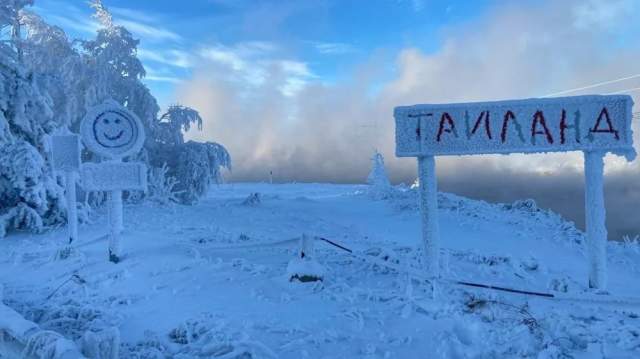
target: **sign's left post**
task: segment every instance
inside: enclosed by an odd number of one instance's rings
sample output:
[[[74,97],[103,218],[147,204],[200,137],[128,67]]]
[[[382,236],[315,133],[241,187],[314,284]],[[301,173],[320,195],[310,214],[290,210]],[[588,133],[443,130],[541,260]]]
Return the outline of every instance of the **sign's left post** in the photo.
[[[76,183],[77,175],[80,168],[80,140],[78,135],[60,135],[52,137],[51,146],[53,164],[54,170],[63,172],[65,176],[65,193],[67,209],[68,233],[68,240],[70,244],[78,240],[78,225],[77,212]]]

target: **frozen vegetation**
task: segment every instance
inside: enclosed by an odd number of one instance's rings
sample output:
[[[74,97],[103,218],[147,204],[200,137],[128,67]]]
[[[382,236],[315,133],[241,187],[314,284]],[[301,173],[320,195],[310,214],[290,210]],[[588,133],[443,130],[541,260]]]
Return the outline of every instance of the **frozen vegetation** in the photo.
[[[193,126],[202,129],[202,119],[196,110],[180,105],[170,106],[162,115],[156,100],[142,82],[146,71],[137,57],[138,42],[127,29],[113,23],[110,13],[99,0],[89,3],[95,11],[94,17],[100,26],[94,39],[81,39],[74,43],[60,28],[48,24],[28,8],[34,2],[29,0],[9,0],[0,3],[0,238],[15,229],[39,232],[65,222],[67,208],[64,200],[63,179],[52,171],[48,137],[55,134],[78,133],[80,122],[89,108],[110,100],[125,106],[143,121],[147,138],[142,151],[131,160],[144,161],[151,169],[152,199],[162,202],[175,201],[192,204],[205,194],[211,184],[222,182],[221,168],[231,168],[230,155],[224,147],[216,143],[201,143],[183,140],[183,132]],[[99,193],[80,193],[84,204],[79,208],[80,218],[85,218],[93,207],[102,203],[103,199]],[[144,194],[133,192],[124,194],[127,201],[133,202],[141,200]],[[83,152],[83,161],[101,161],[87,150]]]

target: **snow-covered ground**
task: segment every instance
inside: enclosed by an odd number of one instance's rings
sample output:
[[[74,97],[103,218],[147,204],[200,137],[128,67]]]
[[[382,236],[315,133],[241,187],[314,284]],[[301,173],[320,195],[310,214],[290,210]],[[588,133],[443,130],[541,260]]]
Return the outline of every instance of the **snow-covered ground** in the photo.
[[[94,224],[80,226],[80,240],[72,250],[64,250],[65,228],[40,235],[13,234],[0,242],[0,281],[4,286],[4,302],[25,317],[78,343],[86,332],[120,333],[120,358],[212,357],[219,358],[395,358],[535,357],[626,358],[640,357],[640,303],[629,298],[640,298],[640,245],[609,243],[609,295],[588,292],[584,236],[569,222],[526,201],[508,205],[494,205],[446,194],[440,194],[440,217],[443,281],[434,287],[406,272],[420,272],[420,233],[415,190],[396,189],[385,199],[368,194],[367,186],[315,184],[229,184],[214,188],[206,199],[193,206],[129,205],[125,207],[124,259],[119,265],[108,262],[103,213],[98,213]],[[301,234],[327,238],[355,251],[355,255],[316,240],[314,259],[324,268],[323,282],[290,282],[286,267],[298,252]],[[561,300],[501,292],[451,284],[453,279],[557,294]]]

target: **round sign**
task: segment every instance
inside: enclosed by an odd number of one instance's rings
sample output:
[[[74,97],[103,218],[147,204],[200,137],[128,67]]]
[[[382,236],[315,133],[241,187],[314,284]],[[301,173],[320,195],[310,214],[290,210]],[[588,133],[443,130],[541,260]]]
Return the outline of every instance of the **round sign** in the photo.
[[[121,158],[138,152],[141,148],[144,142],[144,129],[141,121],[136,115],[114,102],[108,102],[90,109],[81,122],[80,131],[83,141],[88,148],[93,152],[114,159]]]

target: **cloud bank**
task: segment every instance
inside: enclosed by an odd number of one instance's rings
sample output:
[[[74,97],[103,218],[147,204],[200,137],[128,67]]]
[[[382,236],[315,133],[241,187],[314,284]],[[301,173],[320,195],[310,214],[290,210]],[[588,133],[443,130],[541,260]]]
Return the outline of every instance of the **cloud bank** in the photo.
[[[195,65],[192,78],[178,87],[178,98],[181,103],[197,108],[205,120],[204,131],[188,133],[191,139],[219,141],[228,147],[234,159],[235,168],[230,181],[266,181],[271,170],[278,181],[362,182],[366,178],[373,150],[378,148],[384,155],[393,182],[412,182],[416,175],[415,160],[394,158],[393,106],[420,103],[440,103],[535,97],[639,73],[640,46],[631,39],[640,32],[632,17],[640,8],[636,1],[594,1],[519,2],[489,10],[481,18],[441,30],[441,47],[433,53],[426,53],[416,48],[405,48],[398,52],[392,65],[385,61],[384,48],[372,54],[368,62],[354,68],[348,78],[335,84],[322,83],[304,62],[276,57],[271,48],[257,49],[247,55],[246,46],[231,48],[210,47]],[[545,155],[481,156],[437,159],[440,189],[492,201],[509,201],[524,197],[532,197],[581,224],[583,215],[582,157],[580,153]],[[640,216],[634,207],[640,198],[640,167],[637,161],[629,165],[623,158],[608,156],[606,162],[608,177],[606,185],[610,238],[618,238],[627,233],[640,233]],[[640,78],[574,93],[607,93],[640,86]],[[640,132],[635,124],[636,144]]]

